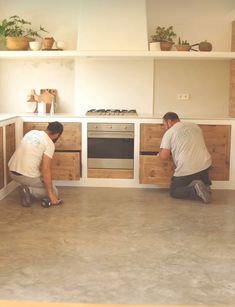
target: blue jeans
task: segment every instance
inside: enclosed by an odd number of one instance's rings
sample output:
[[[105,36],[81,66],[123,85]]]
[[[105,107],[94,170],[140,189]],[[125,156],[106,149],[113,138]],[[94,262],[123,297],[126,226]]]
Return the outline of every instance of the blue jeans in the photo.
[[[211,181],[209,177],[209,168],[202,171],[190,175],[177,177],[173,176],[171,180],[170,190],[170,194],[173,198],[190,199],[198,199],[198,197],[195,190],[193,186],[189,186],[192,181],[197,180],[201,180],[206,186],[210,186],[211,185]]]

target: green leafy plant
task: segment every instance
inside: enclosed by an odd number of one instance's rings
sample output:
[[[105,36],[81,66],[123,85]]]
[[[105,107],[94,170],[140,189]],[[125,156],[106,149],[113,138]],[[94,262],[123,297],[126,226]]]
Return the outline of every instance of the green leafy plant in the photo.
[[[181,40],[180,36],[178,40],[178,45],[190,45],[188,41],[186,40]]]
[[[0,24],[0,39],[1,41],[5,41],[7,36],[12,37],[41,37],[39,33],[40,32],[48,32],[41,25],[39,29],[40,30],[34,30],[30,27],[32,23],[21,18],[17,15],[13,16],[9,17],[9,19],[3,19],[1,23]]]
[[[169,26],[168,28],[159,26],[156,29],[155,34],[151,36],[153,42],[168,42],[173,43],[173,38],[176,37],[176,33],[173,30],[173,26]]]

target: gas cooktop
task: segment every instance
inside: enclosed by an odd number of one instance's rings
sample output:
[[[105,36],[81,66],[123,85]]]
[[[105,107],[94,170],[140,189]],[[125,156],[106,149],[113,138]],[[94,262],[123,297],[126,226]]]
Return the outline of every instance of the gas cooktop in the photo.
[[[98,115],[98,116],[102,115],[100,116],[137,116],[137,111],[133,109],[129,110],[123,109],[91,109],[86,112],[86,115],[90,115],[94,116]]]

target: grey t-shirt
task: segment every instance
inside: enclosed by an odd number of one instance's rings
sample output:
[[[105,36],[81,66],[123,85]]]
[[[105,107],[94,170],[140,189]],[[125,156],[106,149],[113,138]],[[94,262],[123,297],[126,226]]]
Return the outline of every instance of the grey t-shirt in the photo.
[[[162,139],[160,148],[171,150],[172,157],[176,167],[175,171],[174,176],[185,176],[193,174],[201,171],[208,168],[212,162],[211,157],[206,147],[203,135],[201,130],[199,126],[193,123],[177,122],[170,129],[166,131]]]

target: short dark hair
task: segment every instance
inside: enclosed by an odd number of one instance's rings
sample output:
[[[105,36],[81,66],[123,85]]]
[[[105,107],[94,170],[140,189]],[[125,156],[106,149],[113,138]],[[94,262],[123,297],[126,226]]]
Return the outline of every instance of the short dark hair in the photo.
[[[174,120],[179,120],[179,118],[177,114],[173,112],[168,112],[163,116],[163,120],[167,120],[165,121],[169,120],[176,121]]]
[[[59,135],[61,135],[63,131],[63,126],[60,122],[56,121],[54,122],[50,122],[47,127],[47,132],[48,130],[51,134],[55,134],[59,133]]]

